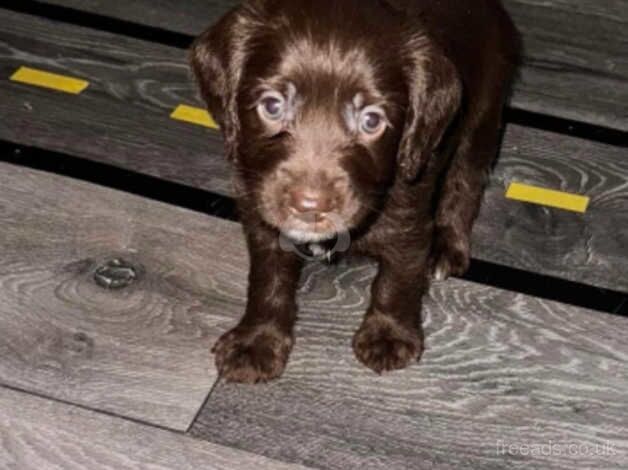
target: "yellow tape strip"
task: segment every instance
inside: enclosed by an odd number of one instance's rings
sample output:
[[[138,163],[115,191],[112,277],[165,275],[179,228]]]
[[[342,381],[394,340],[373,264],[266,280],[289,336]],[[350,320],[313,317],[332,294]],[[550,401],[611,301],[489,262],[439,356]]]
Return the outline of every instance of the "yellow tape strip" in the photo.
[[[215,129],[219,128],[218,124],[214,120],[212,116],[205,109],[184,105],[179,105],[173,112],[170,117],[173,119],[195,124]]]
[[[506,197],[510,199],[533,203],[557,208],[581,213],[585,213],[589,207],[590,198],[584,196],[558,191],[517,183],[512,183],[508,189]]]
[[[37,86],[73,94],[79,94],[89,86],[89,82],[87,81],[71,77],[22,66],[10,77],[10,80],[31,85]]]

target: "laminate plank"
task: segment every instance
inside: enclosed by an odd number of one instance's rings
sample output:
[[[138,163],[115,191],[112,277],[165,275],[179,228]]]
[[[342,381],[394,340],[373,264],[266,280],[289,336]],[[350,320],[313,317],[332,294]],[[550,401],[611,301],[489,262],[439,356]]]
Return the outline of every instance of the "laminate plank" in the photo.
[[[193,436],[287,461],[331,469],[423,468],[454,469],[578,469],[591,468],[620,469],[628,466],[628,352],[628,320],[458,280],[433,285],[425,304],[426,351],[421,363],[403,371],[378,376],[359,364],[351,351],[351,338],[368,304],[368,288],[374,276],[374,267],[366,262],[329,267],[311,265],[303,278],[295,346],[285,374],[279,381],[261,387],[219,383],[191,430]]]
[[[227,242],[233,235],[233,227],[226,233],[219,220],[196,213],[67,178],[0,163],[0,245],[2,249],[0,274],[0,383],[66,401],[178,430],[187,430],[216,380],[216,371],[210,358],[209,348],[232,317],[229,307],[207,294],[207,288],[222,276],[215,271],[230,269],[225,264],[231,251]],[[97,268],[115,258],[122,258],[136,267],[137,280],[124,289],[106,289],[95,283],[94,276]]]
[[[622,0],[583,1],[563,0],[506,0],[505,4],[522,33],[525,47],[525,58],[520,79],[516,86],[512,104],[523,109],[628,131],[628,60],[625,52],[628,47],[628,4]],[[107,2],[103,0],[51,0],[47,2],[80,10],[110,16],[192,35],[196,35],[231,7],[239,3],[234,0],[191,0],[182,5],[172,0],[117,2]]]
[[[628,240],[628,160],[624,149],[598,144],[588,141],[511,125],[506,130],[499,161],[493,172],[473,234],[473,256],[483,260],[579,282],[628,292],[628,271],[626,267]],[[589,196],[591,200],[587,212],[582,214],[506,199],[504,194],[513,181]]]
[[[628,3],[623,0],[577,0],[506,0],[505,3],[522,33],[525,51],[520,77],[515,87],[512,104],[518,108],[587,123],[628,131],[628,17]]]
[[[170,119],[169,115],[179,103],[199,104],[182,50],[82,28],[74,27],[0,9],[0,20],[4,24],[0,35],[0,113],[5,119],[0,120],[0,137],[18,143],[33,145],[119,166],[135,171],[204,189],[227,193],[230,186],[224,170],[221,139],[218,133]],[[79,96],[70,96],[7,81],[15,69],[25,63],[35,67],[85,79],[90,82],[89,88]]]
[[[192,430],[194,436],[290,462],[328,468],[463,468],[623,468],[628,462],[628,395],[628,344],[625,340],[628,320],[460,281],[435,284],[424,307],[428,349],[421,365],[379,378],[357,364],[348,345],[368,302],[368,287],[375,273],[370,263],[333,266],[310,265],[304,274],[299,301],[301,308],[296,347],[284,379],[262,387],[218,386]],[[0,170],[4,254],[0,277],[1,310],[0,371],[2,383],[144,420],[146,416],[110,405],[113,398],[144,403],[147,391],[124,379],[138,370],[144,381],[155,361],[168,372],[150,383],[151,423],[164,386],[192,391],[191,383],[209,358],[204,343],[198,356],[192,351],[194,339],[203,343],[233,325],[245,305],[247,258],[240,226],[65,178],[2,164]],[[135,289],[116,293],[96,289],[91,282],[92,267],[114,252],[144,265],[145,276]],[[551,442],[557,445],[580,444],[600,449],[600,455],[530,455],[523,445],[546,445]],[[175,343],[176,355],[163,352]]]
[[[198,440],[176,433],[140,424],[17,392],[0,387],[0,467],[4,469],[34,470],[49,469],[129,470],[133,469],[194,470],[200,469],[215,470],[278,470],[303,469],[304,467],[282,463],[235,449],[225,447]]]
[[[370,263],[333,266],[310,265],[304,275],[300,296],[301,311],[295,350],[284,379],[262,387],[218,386],[191,432],[198,437],[286,461],[324,468],[540,468],[623,468],[627,463],[628,408],[625,390],[628,383],[627,319],[605,315],[460,281],[434,285],[424,309],[428,349],[421,365],[379,378],[357,364],[350,350],[350,339],[368,303],[368,287],[375,273]],[[182,331],[177,356],[159,355],[160,367],[168,366],[168,376],[152,384],[151,397],[162,396],[163,382],[191,381],[199,371],[194,354],[181,348],[204,334],[202,325],[223,331],[235,323],[245,304],[247,256],[239,226],[53,175],[1,165],[3,243],[2,288],[0,376],[3,382],[108,411],[130,414],[102,403],[101,398],[119,397],[120,370],[146,372],[153,348],[145,343],[137,363],[119,365],[124,350],[138,351],[138,334],[150,336],[150,342],[165,347],[172,335]],[[124,297],[152,307],[143,314],[109,292],[96,291],[90,282],[88,258],[109,255],[118,238],[124,254],[142,262],[147,272],[142,285]],[[525,445],[546,445],[551,442],[558,446],[580,444],[600,449],[601,455],[526,455]],[[104,339],[113,337],[110,354],[118,367],[105,368]],[[98,439],[69,421],[98,452]],[[156,315],[160,304],[176,301],[178,305],[161,311],[181,313]],[[77,331],[94,340],[93,353],[77,335]],[[158,220],[142,231],[132,228],[142,220]],[[199,362],[207,363],[205,344]],[[55,305],[63,299],[63,309],[57,313]],[[53,277],[53,295],[46,284]],[[196,265],[208,263],[207,269],[197,270]]]
[[[0,138],[68,153],[225,195],[231,195],[229,170],[224,160],[221,140],[217,132],[169,119],[168,115],[177,104],[184,102],[199,104],[180,50],[0,10],[0,17],[6,25],[0,33],[0,73],[6,77],[23,62],[91,80],[91,87],[78,98],[0,80],[0,113],[9,119],[0,120]],[[625,261],[628,236],[628,164],[624,149],[510,124],[505,135],[500,162],[495,171],[475,233],[473,255],[477,258],[610,289],[628,290],[628,265]],[[585,216],[506,200],[503,195],[510,181],[518,181],[589,195],[592,199],[591,207]]]

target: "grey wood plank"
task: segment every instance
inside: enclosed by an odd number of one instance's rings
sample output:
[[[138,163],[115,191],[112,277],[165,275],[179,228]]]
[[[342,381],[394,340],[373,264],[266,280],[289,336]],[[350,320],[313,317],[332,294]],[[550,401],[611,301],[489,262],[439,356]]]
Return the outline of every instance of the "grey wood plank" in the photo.
[[[90,79],[93,85],[78,98],[0,80],[0,113],[9,119],[0,120],[0,137],[18,142],[61,151],[223,194],[231,194],[229,170],[222,157],[222,144],[217,132],[170,120],[169,112],[180,102],[198,103],[180,50],[0,11],[6,25],[0,33],[0,74],[7,76],[23,62]],[[611,289],[628,290],[628,265],[625,261],[625,248],[628,238],[628,185],[628,163],[623,149],[512,125],[506,132],[500,163],[496,170],[475,235],[474,257]],[[586,194],[593,198],[591,210],[585,216],[503,200],[503,194],[509,182],[514,180]],[[98,56],[93,55],[98,44]]]
[[[473,256],[480,259],[584,283],[628,292],[628,271],[626,267],[628,240],[628,161],[625,149],[602,145],[587,141],[512,125],[507,127],[499,161],[492,175],[473,234]],[[511,182],[518,182],[590,196],[590,206],[585,215],[506,199],[505,193]]]
[[[182,51],[84,28],[78,28],[0,10],[0,20],[3,24],[0,39],[0,113],[0,137],[16,142],[38,146],[120,166],[132,170],[205,189],[226,193],[230,186],[224,172],[221,138],[217,132],[171,120],[169,116],[176,105],[183,103],[200,105]],[[28,65],[90,80],[90,88],[80,96],[71,96],[6,81],[20,65]]]
[[[401,372],[378,376],[361,366],[353,356],[350,343],[368,303],[368,287],[375,273],[371,264],[354,263],[332,267],[311,265],[303,277],[295,348],[285,374],[279,381],[263,386],[247,386],[219,383],[192,429],[192,435],[287,461],[331,469],[423,468],[524,469],[620,469],[628,467],[628,344],[628,320],[458,280],[434,285],[425,303],[426,351],[421,363]]]
[[[628,26],[628,1],[618,0],[506,0],[505,3],[522,33],[525,50],[524,62],[512,101],[516,107],[532,111],[627,131],[628,127]]]
[[[379,378],[358,365],[350,352],[349,341],[366,306],[374,268],[366,263],[329,268],[313,265],[304,274],[297,345],[285,379],[267,387],[218,387],[193,431],[194,435],[285,461],[334,468],[461,468],[587,468],[621,468],[626,465],[628,346],[625,340],[627,320],[459,281],[435,285],[426,304],[427,352],[420,366]],[[137,334],[137,322],[155,342],[153,325],[160,331],[185,331],[182,341],[187,346],[207,321],[224,330],[234,323],[244,307],[247,259],[239,226],[59,177],[2,164],[3,216],[5,256],[1,280],[3,300],[2,329],[2,378],[29,377],[25,388],[36,389],[45,379],[47,386],[43,391],[66,400],[103,408],[99,393],[111,398],[107,378],[114,374],[101,367],[94,372],[99,388],[71,379],[92,366],[83,359],[85,349],[60,334],[60,341],[46,341],[45,333],[54,336],[67,325],[85,331],[98,314],[100,301],[109,307],[90,335],[98,346],[108,336],[119,338],[112,349],[117,361],[129,337]],[[81,278],[88,254],[98,260],[98,249],[81,249],[90,240],[107,254],[118,238],[125,240],[120,250],[141,260],[148,273],[161,272],[161,280],[152,282],[155,291],[183,303],[169,310],[188,313],[178,322],[152,317],[145,319],[136,310],[119,308],[120,303],[91,289],[88,281],[73,289]],[[522,445],[546,445],[551,441],[557,445],[576,444],[599,446],[603,455],[522,455]],[[170,364],[168,383],[175,381],[179,369],[190,375],[190,356],[183,351],[180,362],[161,356],[162,364]],[[144,283],[142,300],[151,306],[163,303]],[[154,216],[157,221],[145,231],[128,230],[138,219],[149,220]],[[32,341],[35,325],[55,325],[44,328],[43,341]],[[18,308],[38,296],[47,300],[44,306],[29,304],[29,310]],[[55,313],[56,297],[65,301],[63,313]],[[47,293],[46,280],[55,279],[54,296]],[[58,369],[63,369],[63,383],[50,379]],[[143,348],[142,365],[150,361],[150,347]],[[89,300],[69,309],[80,293]],[[195,265],[212,260],[207,270],[195,270]],[[518,451],[502,451],[502,444],[518,446]],[[76,399],[89,390],[91,400]],[[70,206],[73,218],[62,219]],[[159,335],[159,345],[169,342]]]
[[[625,52],[628,48],[628,4],[623,0],[548,0],[506,0],[505,4],[522,32],[525,45],[525,63],[513,99],[513,105],[524,109],[628,131],[628,59]],[[88,11],[193,35],[197,34],[214,21],[230,7],[239,3],[234,0],[189,0],[183,5],[173,0],[137,0],[126,2],[107,2],[103,0],[50,0],[49,3],[72,7],[82,11]]]
[[[0,274],[0,383],[178,430],[187,430],[215,381],[216,371],[210,359],[209,349],[230,318],[227,308],[207,294],[207,287],[216,281],[216,271],[228,259],[229,247],[218,249],[231,236],[216,219],[123,193],[58,176],[29,170],[2,163],[0,169],[0,245],[2,249]],[[127,288],[116,290],[101,289],[93,280],[94,271],[106,261],[119,256],[138,267],[139,279]]]
[[[59,469],[128,470],[134,469],[193,470],[203,469],[214,470],[279,470],[300,469],[304,467],[282,463],[242,451],[194,439],[177,433],[135,423],[91,411],[13,391],[0,387],[0,468],[6,469],[25,470]]]
[[[379,378],[357,364],[350,350],[350,338],[366,308],[373,269],[369,263],[334,267],[310,265],[304,276],[300,297],[301,312],[293,358],[283,380],[265,387],[223,386],[216,388],[193,431],[195,436],[285,461],[326,468],[623,468],[628,462],[628,397],[625,392],[628,381],[628,320],[557,304],[461,281],[434,285],[426,305],[427,352],[421,365]],[[98,395],[115,396],[107,382],[112,373],[103,367],[93,369],[103,337],[115,336],[115,360],[137,334],[139,322],[158,344],[169,343],[162,335],[155,339],[153,325],[160,331],[184,331],[183,343],[202,335],[200,325],[215,324],[223,331],[234,323],[244,307],[247,264],[246,251],[238,225],[201,216],[53,175],[2,165],[3,215],[4,256],[1,281],[3,301],[1,363],[3,380],[30,377],[24,385],[35,390],[45,378],[47,386],[42,393],[104,409]],[[100,251],[82,248],[89,239],[107,255],[117,236],[124,239],[124,253],[143,246],[134,256],[142,260],[149,274],[156,265],[162,280],[151,282],[155,290],[180,303],[172,311],[188,313],[178,319],[144,318],[135,309],[119,309],[120,301],[91,289],[88,281],[73,289],[82,277],[81,261]],[[85,350],[64,336],[59,341],[33,341],[36,325],[54,325],[43,330],[53,337],[68,324],[73,334],[78,326],[96,341],[90,364],[83,358]],[[546,445],[552,441],[562,453],[566,444],[597,446],[601,455],[524,455],[524,445]],[[193,374],[194,357],[184,350],[177,360],[161,356],[162,363],[170,365],[168,383],[176,381],[178,370]],[[159,220],[143,234],[120,224],[154,218]],[[93,370],[99,386],[71,380],[86,369]],[[144,285],[141,300],[150,305],[163,303]],[[47,294],[46,281],[55,278],[55,296]],[[65,301],[63,313],[55,313],[56,295]],[[150,347],[143,348],[142,365],[150,361]],[[57,369],[63,369],[63,383],[53,381]],[[36,296],[48,300],[43,307],[31,302]],[[61,215],[74,205],[71,221]],[[99,305],[107,304],[107,312],[98,318]],[[206,270],[196,270],[197,263],[211,263]],[[74,303],[80,293],[89,301]],[[90,401],[76,396],[90,392]],[[171,241],[165,248],[161,237]],[[157,385],[151,396],[160,394]]]

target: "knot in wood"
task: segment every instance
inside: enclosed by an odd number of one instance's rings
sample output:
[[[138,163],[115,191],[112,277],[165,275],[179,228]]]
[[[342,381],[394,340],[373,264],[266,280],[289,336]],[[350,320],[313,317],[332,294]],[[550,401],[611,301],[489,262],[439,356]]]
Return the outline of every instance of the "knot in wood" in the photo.
[[[107,289],[119,289],[127,287],[135,281],[138,276],[138,269],[130,263],[120,258],[116,258],[106,262],[106,263],[96,269],[94,276],[95,282],[100,286]]]

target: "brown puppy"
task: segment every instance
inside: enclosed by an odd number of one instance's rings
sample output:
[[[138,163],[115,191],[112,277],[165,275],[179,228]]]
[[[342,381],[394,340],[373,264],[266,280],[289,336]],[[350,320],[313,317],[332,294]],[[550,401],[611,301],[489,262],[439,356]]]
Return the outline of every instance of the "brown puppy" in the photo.
[[[377,372],[402,368],[419,358],[423,348],[420,308],[431,272],[439,279],[464,273],[469,263],[469,237],[492,163],[497,153],[501,113],[518,57],[518,34],[499,0],[251,0],[234,9],[196,40],[189,56],[203,96],[223,132],[227,156],[234,166],[236,195],[250,253],[251,263],[247,310],[239,325],[219,339],[214,348],[218,370],[227,380],[252,383],[276,378],[283,372],[294,341],[293,330],[297,312],[295,296],[303,260],[294,250],[286,249],[286,239],[302,244],[327,243],[342,234],[351,238],[350,251],[368,255],[379,261],[379,271],[372,287],[372,303],[352,344],[358,360]]]

